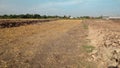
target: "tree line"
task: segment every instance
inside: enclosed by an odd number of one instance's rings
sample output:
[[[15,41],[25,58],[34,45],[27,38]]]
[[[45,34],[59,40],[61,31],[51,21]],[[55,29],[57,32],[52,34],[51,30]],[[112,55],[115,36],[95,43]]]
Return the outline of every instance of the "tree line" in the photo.
[[[85,16],[77,17],[65,16],[67,15],[61,16],[56,16],[58,15],[54,16],[50,16],[37,14],[21,14],[17,15],[13,14],[14,15],[0,15],[0,19],[8,19],[17,18],[21,18],[26,19],[24,18],[28,19],[32,18],[30,19],[42,19],[53,18],[66,19],[101,19],[102,17],[103,16],[95,17]]]
[[[17,15],[13,14],[15,15],[0,15],[1,20],[2,19],[6,19],[17,18],[25,18],[23,19],[28,18],[40,19],[44,18],[42,19],[51,18],[70,18],[70,16],[64,16],[66,15],[62,16],[56,16],[58,15],[54,16],[49,16],[45,15],[33,14],[21,14]]]

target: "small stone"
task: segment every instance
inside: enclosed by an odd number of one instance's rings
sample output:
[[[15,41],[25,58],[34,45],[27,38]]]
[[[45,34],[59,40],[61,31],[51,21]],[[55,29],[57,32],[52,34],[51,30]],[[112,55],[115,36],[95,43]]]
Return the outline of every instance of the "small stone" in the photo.
[[[120,46],[120,39],[118,39],[118,43]]]
[[[106,46],[108,46],[112,44],[113,43],[109,40],[106,40],[105,43]]]
[[[116,43],[112,43],[112,46],[117,46],[117,44]]]
[[[118,34],[117,36],[116,34],[115,38],[119,38]]]

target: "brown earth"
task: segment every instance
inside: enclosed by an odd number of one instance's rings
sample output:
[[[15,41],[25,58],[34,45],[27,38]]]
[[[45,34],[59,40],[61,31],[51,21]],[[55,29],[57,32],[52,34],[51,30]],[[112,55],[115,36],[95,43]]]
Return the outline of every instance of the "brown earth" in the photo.
[[[18,27],[20,26],[33,24],[46,22],[58,20],[56,19],[0,19],[0,28],[5,28]]]
[[[88,36],[90,37],[88,37],[90,40],[91,45],[95,46],[97,48],[90,54],[93,60],[97,63],[98,63],[98,68],[120,68],[120,20],[85,20],[87,21],[83,21],[88,24],[89,33]]]
[[[43,23],[40,23],[32,25],[28,25],[17,27],[0,29],[0,68],[96,68],[96,64],[93,62],[89,61],[89,52],[91,52],[93,48],[92,46],[89,46],[88,41],[86,38],[88,35],[88,29],[86,25],[84,24],[79,20],[60,20],[56,21]]]
[[[0,68],[120,68],[120,20],[72,20],[58,20],[56,21],[52,21],[43,23],[39,23],[21,26],[19,27],[5,28],[1,28],[0,31]]]

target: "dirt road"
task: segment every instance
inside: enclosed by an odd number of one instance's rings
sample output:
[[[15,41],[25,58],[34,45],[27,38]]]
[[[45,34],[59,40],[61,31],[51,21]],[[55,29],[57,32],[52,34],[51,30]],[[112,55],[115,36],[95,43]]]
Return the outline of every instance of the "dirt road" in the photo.
[[[40,24],[36,24],[32,25],[24,26],[19,27],[11,28],[0,29],[1,34],[0,35],[0,40],[2,40],[0,46],[0,68],[4,67],[9,68],[94,68],[95,65],[92,64],[94,63],[88,62],[87,58],[88,56],[86,51],[83,47],[83,45],[87,45],[86,42],[87,33],[87,29],[82,25],[80,20],[59,20],[57,21],[49,22]],[[8,35],[5,35],[6,34]]]

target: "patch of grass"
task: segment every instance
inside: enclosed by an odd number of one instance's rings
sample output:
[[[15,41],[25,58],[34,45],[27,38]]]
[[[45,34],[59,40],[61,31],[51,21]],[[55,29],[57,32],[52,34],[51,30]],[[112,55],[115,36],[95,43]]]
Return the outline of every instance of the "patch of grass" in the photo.
[[[84,29],[88,29],[88,25],[87,24],[83,24]]]
[[[85,49],[85,51],[89,53],[93,51],[93,50],[96,48],[90,45],[83,45],[83,49]]]

